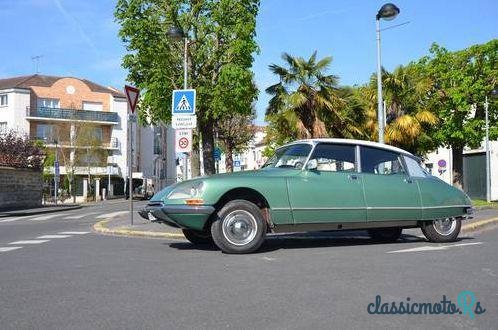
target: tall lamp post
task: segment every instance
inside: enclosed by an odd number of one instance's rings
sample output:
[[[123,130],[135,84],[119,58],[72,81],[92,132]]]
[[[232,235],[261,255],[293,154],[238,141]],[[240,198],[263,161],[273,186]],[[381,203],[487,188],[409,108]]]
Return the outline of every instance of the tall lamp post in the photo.
[[[383,104],[381,68],[381,58],[380,35],[380,18],[389,21],[394,19],[398,15],[400,11],[398,7],[391,3],[387,3],[382,6],[378,12],[376,16],[376,29],[377,51],[377,76],[378,110],[378,139],[379,143],[384,143],[384,121]]]
[[[487,202],[491,202],[491,185],[490,164],[490,158],[489,135],[489,113],[488,109],[489,107],[488,96],[486,96],[484,105],[485,107],[485,138],[486,160],[486,196]],[[498,89],[494,88],[491,93],[491,98],[498,98]]]
[[[187,75],[188,65],[188,48],[189,42],[187,34],[183,30],[182,28],[176,26],[172,26],[166,33],[169,38],[174,41],[181,41],[183,38],[184,44],[184,53],[183,76],[184,74],[183,88],[186,89],[188,88],[188,79]],[[187,167],[189,155],[187,152],[185,155],[185,164],[183,170],[183,179],[187,181],[188,171]]]

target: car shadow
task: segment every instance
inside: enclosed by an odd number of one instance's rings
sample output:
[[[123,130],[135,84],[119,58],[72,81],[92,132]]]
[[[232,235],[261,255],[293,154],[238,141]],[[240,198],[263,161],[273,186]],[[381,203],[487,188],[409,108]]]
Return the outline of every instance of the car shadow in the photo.
[[[402,234],[399,240],[392,242],[382,242],[371,239],[366,231],[337,231],[333,232],[313,232],[301,233],[279,234],[269,234],[260,249],[254,253],[256,254],[269,252],[284,249],[301,249],[314,248],[337,247],[349,246],[376,245],[408,244],[425,242],[428,244],[433,244],[426,240],[425,238],[409,234]],[[213,244],[199,244],[195,245],[189,242],[176,242],[172,243],[162,243],[176,249],[183,250],[215,251],[220,250]],[[472,240],[475,238],[466,236],[468,237],[460,237],[453,243],[461,241]]]

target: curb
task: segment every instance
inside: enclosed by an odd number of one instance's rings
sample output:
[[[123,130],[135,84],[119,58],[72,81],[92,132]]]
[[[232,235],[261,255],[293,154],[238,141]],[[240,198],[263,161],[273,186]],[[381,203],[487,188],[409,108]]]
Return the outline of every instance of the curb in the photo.
[[[494,217],[496,218],[487,219],[473,222],[462,226],[461,231],[464,233],[466,233],[482,229],[485,227],[490,226],[494,224],[498,224],[498,217]]]
[[[50,213],[54,213],[73,210],[80,209],[84,206],[78,205],[76,206],[69,206],[65,207],[63,206],[59,208],[55,209],[45,210],[42,209],[38,211],[31,212],[21,211],[12,211],[0,212],[0,218],[4,217],[17,216],[26,216],[42,214]]]
[[[105,226],[111,220],[107,219],[108,220],[103,220],[98,222],[93,225],[93,228],[96,232],[109,235],[129,236],[140,237],[159,238],[178,239],[185,239],[185,235],[181,234],[162,232],[140,231],[122,228],[118,228],[112,229]]]

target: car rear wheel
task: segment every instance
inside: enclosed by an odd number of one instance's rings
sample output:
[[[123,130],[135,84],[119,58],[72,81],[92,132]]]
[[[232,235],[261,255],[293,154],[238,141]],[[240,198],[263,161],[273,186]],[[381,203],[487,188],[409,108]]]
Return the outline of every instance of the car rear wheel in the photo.
[[[431,242],[438,243],[451,242],[456,240],[459,234],[461,227],[461,220],[454,218],[446,218],[432,221],[427,221],[422,223],[421,229],[426,238]]]
[[[227,203],[218,213],[218,218],[212,223],[211,232],[215,244],[225,253],[250,253],[256,251],[263,243],[266,232],[266,222],[261,211],[257,205],[245,200],[235,200]]]
[[[204,231],[206,232],[187,229],[182,229],[182,231],[187,240],[194,244],[212,244],[213,240],[209,231]]]
[[[369,235],[373,240],[381,242],[393,242],[399,239],[401,235],[402,231],[402,228],[394,227],[392,228],[377,228],[369,229],[368,232]]]

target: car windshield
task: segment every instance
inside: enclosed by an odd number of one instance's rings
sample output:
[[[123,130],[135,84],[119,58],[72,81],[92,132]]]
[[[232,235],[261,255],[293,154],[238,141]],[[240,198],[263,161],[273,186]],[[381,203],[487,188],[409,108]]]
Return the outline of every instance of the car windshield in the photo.
[[[302,169],[303,166],[312,148],[311,144],[294,144],[287,146],[283,147],[276,150],[275,154],[264,164],[264,168],[270,167],[271,168],[289,168]]]

